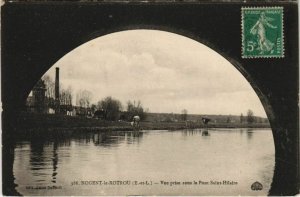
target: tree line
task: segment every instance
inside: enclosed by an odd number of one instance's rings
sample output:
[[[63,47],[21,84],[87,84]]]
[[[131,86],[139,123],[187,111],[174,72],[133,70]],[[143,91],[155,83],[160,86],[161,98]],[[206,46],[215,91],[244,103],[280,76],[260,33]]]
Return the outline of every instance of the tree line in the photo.
[[[120,101],[110,96],[104,98],[95,103],[91,103],[92,97],[92,92],[85,90],[79,90],[76,94],[76,106],[77,106],[83,109],[90,110],[93,114],[97,111],[102,115],[104,119],[114,121],[120,119],[124,120],[131,121],[133,116],[137,115],[140,116],[141,120],[145,120],[147,110],[145,110],[140,101],[127,101],[125,108]],[[72,106],[73,96],[73,92],[71,86],[66,89],[60,83],[60,105],[67,105]],[[55,82],[47,74],[41,79],[44,81],[46,88],[45,96],[50,100],[55,100]],[[264,120],[258,118],[254,116],[254,112],[249,108],[245,116],[241,112],[240,119],[240,123],[246,123],[251,124],[256,122],[261,124]],[[186,108],[181,111],[180,119],[183,121],[187,121],[188,117],[188,112]],[[231,122],[231,118],[232,117],[228,116],[226,122],[229,123]]]
[[[245,118],[242,112],[240,116],[240,123],[246,123],[250,124],[255,123],[267,123],[265,122],[269,120],[257,117],[254,116],[254,113],[250,108],[247,112]]]
[[[134,116],[138,115],[139,116],[141,120],[145,120],[147,110],[144,109],[140,101],[131,101],[129,100],[126,104],[126,105],[125,109],[120,101],[109,96],[99,101],[95,107],[97,110],[102,111],[103,115],[104,115],[104,119],[108,120],[113,121],[120,119],[122,120],[131,121],[133,117]]]
[[[47,75],[46,75],[41,79],[44,81],[46,89],[45,94],[49,101],[54,101],[55,97],[55,82]],[[72,100],[73,98],[72,93],[72,89],[73,88],[69,87],[66,89],[63,88],[61,83],[60,86],[61,87],[59,93],[60,104],[63,105],[72,105]]]
[[[131,121],[133,116],[138,115],[143,121],[146,117],[146,113],[149,110],[145,110],[140,101],[131,101],[129,100],[126,104],[125,109],[122,104],[119,100],[114,98],[110,96],[104,98],[100,100],[96,103],[91,103],[92,99],[92,92],[85,90],[79,90],[76,94],[76,106],[77,106],[83,109],[90,110],[94,113],[98,111],[103,117],[106,121],[107,120],[113,121],[121,119],[120,118],[124,120]],[[44,81],[46,88],[45,96],[50,100],[55,100],[55,82],[47,74],[41,79]],[[60,83],[60,105],[72,105],[73,97],[73,92],[71,87],[64,89]]]

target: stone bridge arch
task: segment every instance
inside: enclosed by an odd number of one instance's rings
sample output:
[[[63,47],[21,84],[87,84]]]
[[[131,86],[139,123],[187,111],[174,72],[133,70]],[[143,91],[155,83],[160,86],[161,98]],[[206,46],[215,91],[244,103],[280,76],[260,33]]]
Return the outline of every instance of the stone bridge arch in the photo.
[[[234,3],[225,5],[204,3],[177,3],[173,4],[161,3],[142,4],[138,3],[129,4],[115,3],[67,3],[63,5],[52,3],[27,4],[17,3],[8,3],[2,7],[2,88],[3,152],[3,164],[3,190],[6,195],[14,195],[13,186],[12,169],[13,157],[11,153],[15,121],[17,115],[24,105],[29,92],[41,76],[58,60],[70,51],[84,43],[97,37],[122,30],[139,29],[155,29],[175,33],[195,40],[209,47],[224,57],[235,66],[248,81],[256,92],[264,107],[272,127],[275,147],[275,170],[270,192],[271,195],[295,195],[298,191],[298,153],[298,126],[298,51],[297,22],[288,19],[297,17],[297,5],[280,3],[276,4],[284,7],[285,15],[285,35],[289,37],[285,42],[285,57],[281,59],[241,59],[241,31],[240,25],[241,21],[240,8],[249,4],[241,3]],[[210,13],[219,13],[214,16]]]

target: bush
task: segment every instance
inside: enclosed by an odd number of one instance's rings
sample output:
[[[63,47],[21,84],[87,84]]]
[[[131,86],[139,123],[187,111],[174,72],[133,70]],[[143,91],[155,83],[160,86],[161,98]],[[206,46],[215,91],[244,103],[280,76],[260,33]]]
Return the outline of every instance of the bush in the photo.
[[[103,110],[104,114],[104,119],[107,120],[113,121],[118,120],[120,116],[120,112],[122,109],[122,105],[120,101],[111,97],[107,97],[102,100],[98,102],[98,110]]]

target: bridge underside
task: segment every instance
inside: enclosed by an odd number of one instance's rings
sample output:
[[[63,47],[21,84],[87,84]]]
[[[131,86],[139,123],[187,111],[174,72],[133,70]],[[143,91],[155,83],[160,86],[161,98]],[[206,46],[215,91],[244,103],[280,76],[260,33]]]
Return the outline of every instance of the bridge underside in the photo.
[[[238,3],[222,5],[205,3],[203,4],[181,3],[170,5],[161,3],[143,4],[115,4],[109,3],[103,4],[67,3],[63,5],[44,3],[7,3],[2,8],[2,102],[3,110],[2,114],[3,136],[3,192],[7,195],[17,194],[14,189],[13,174],[12,170],[13,162],[15,120],[24,105],[26,97],[36,82],[51,66],[68,52],[82,44],[96,37],[121,30],[138,29],[157,29],[176,33],[196,40],[208,46],[229,60],[248,80],[260,98],[265,109],[271,124],[275,143],[276,159],[274,177],[270,192],[271,195],[295,195],[298,191],[298,99],[298,27],[297,4],[291,4],[277,3],[276,6],[284,6],[285,58],[255,59],[241,59],[241,6],[255,6],[252,4]]]

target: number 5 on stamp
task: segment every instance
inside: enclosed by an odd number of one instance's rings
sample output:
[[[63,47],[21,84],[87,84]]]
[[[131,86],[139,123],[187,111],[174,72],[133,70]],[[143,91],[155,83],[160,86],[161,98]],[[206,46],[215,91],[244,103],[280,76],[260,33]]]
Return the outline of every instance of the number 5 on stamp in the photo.
[[[283,7],[254,7],[250,8],[242,8],[242,58],[284,58],[284,47],[283,24]]]

